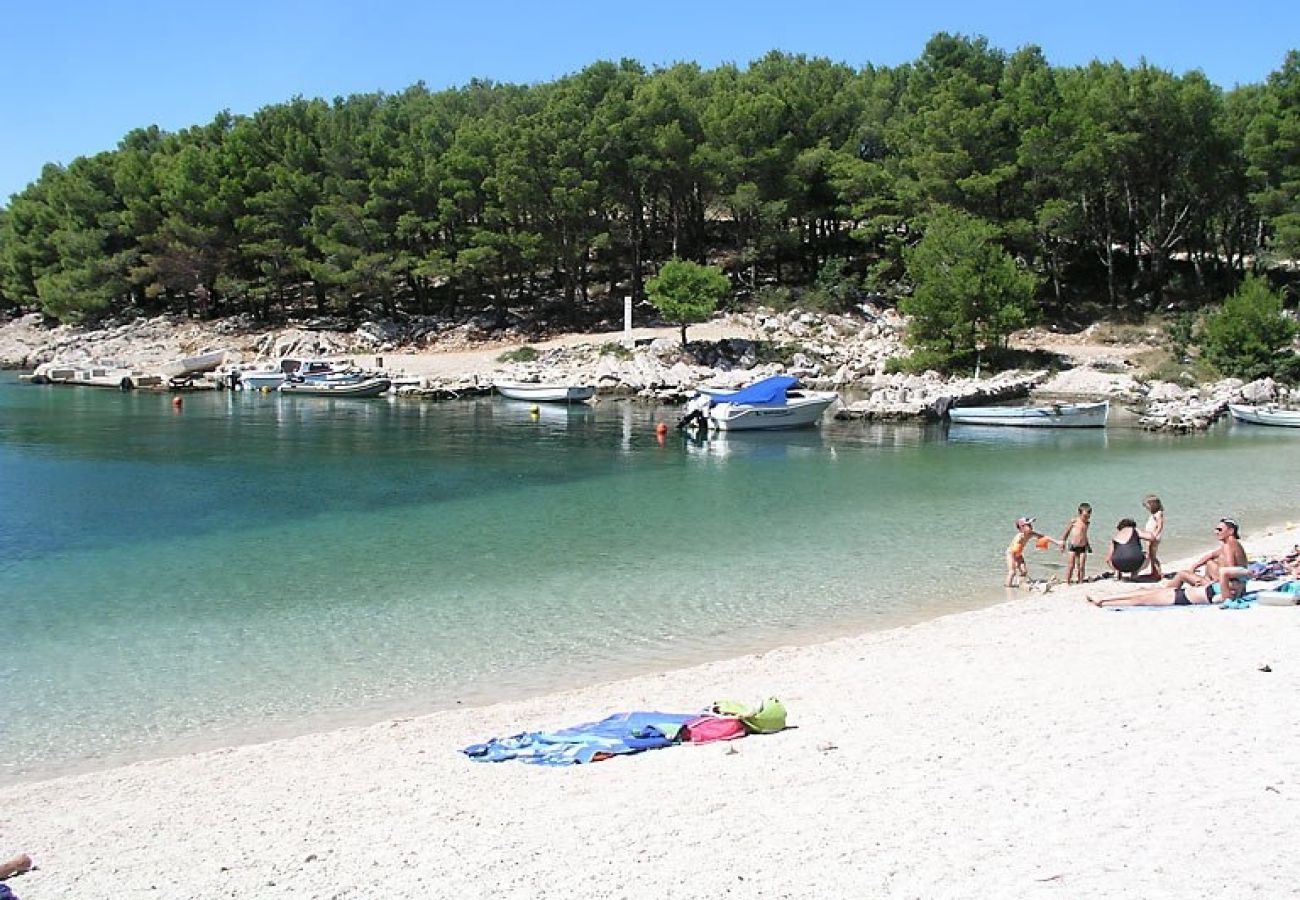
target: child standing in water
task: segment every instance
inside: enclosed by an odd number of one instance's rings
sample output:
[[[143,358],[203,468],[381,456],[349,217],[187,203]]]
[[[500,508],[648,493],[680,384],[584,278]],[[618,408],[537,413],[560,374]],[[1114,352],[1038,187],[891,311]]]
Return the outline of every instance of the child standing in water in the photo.
[[[1077,515],[1070,521],[1061,539],[1062,551],[1068,554],[1066,585],[1073,583],[1076,575],[1079,583],[1083,583],[1086,578],[1086,570],[1087,554],[1091,552],[1089,537],[1089,526],[1092,509],[1089,503],[1080,503],[1077,509]]]
[[[1157,557],[1157,551],[1165,525],[1163,506],[1159,497],[1155,495],[1148,495],[1142,502],[1150,514],[1141,536],[1148,541],[1147,553],[1150,565],[1150,577],[1158,582],[1162,577],[1162,571],[1160,563]]]
[[[1026,563],[1024,557],[1024,550],[1030,541],[1036,539],[1050,543],[1059,543],[1054,539],[1043,535],[1033,530],[1034,517],[1023,517],[1016,520],[1017,533],[1009,545],[1006,552],[1007,573],[1005,587],[1015,587],[1019,577],[1028,577]]]

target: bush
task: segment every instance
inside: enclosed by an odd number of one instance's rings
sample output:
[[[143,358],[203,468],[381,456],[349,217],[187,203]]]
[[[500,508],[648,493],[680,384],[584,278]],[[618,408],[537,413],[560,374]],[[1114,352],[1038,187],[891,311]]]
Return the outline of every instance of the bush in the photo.
[[[948,360],[940,369],[949,368],[985,349],[997,350],[1004,347],[1010,334],[1032,323],[1038,311],[1033,301],[1038,282],[1036,276],[1024,270],[998,245],[996,229],[989,223],[956,210],[940,207],[930,214],[923,239],[903,253],[908,274],[915,287],[913,294],[900,300],[899,309],[911,317],[906,340],[914,348]]]
[[[947,371],[952,367],[953,359],[946,353],[941,351],[922,349],[916,349],[908,355],[893,357],[887,361],[885,372],[890,373],[907,373],[918,374],[933,370],[942,372]]]
[[[1279,377],[1295,369],[1289,362],[1295,356],[1289,349],[1297,330],[1297,324],[1283,313],[1281,296],[1270,290],[1265,280],[1250,275],[1237,291],[1226,299],[1222,307],[1205,318],[1200,337],[1205,359],[1224,375],[1250,380],[1268,376]]]
[[[619,360],[628,360],[634,357],[633,351],[621,343],[615,342],[606,342],[601,345],[599,349],[599,355],[604,356],[611,356]]]
[[[537,360],[540,354],[537,349],[529,345],[525,345],[516,349],[504,352],[497,357],[497,361],[502,363],[519,362],[532,362]]]

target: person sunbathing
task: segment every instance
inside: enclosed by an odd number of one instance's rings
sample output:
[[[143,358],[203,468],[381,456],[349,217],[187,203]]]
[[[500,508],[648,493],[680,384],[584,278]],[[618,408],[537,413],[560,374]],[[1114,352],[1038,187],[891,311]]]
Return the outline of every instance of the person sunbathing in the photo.
[[[1087,599],[1096,606],[1152,606],[1208,604],[1241,597],[1245,592],[1247,580],[1247,554],[1239,539],[1239,527],[1233,519],[1223,518],[1215,525],[1214,530],[1219,545],[1196,560],[1189,569],[1179,572],[1164,586],[1113,597]],[[1196,570],[1204,568],[1204,575]]]
[[[6,861],[0,863],[0,881],[5,880],[14,875],[19,874],[29,871],[33,866],[31,858],[28,854],[21,854]]]

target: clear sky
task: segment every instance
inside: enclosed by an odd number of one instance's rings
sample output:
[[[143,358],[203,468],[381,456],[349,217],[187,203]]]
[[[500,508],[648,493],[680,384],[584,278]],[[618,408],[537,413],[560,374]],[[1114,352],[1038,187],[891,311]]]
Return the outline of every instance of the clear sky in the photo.
[[[1008,51],[1034,43],[1054,65],[1075,65],[1098,59],[1135,65],[1142,59],[1177,74],[1197,68],[1222,87],[1262,82],[1300,42],[1293,1],[1245,0],[1229,4],[1186,0],[1082,0],[1070,3],[1014,3],[1003,0],[746,0],[536,0],[529,2],[502,0],[211,0],[202,4],[177,0],[54,0],[10,0],[0,10],[0,203],[38,177],[43,165],[112,149],[129,130],[155,124],[170,131],[209,121],[223,108],[242,115],[298,95],[327,98],[370,91],[396,92],[420,80],[432,89],[458,86],[473,78],[526,83],[552,80],[601,59],[634,58],[650,66],[693,60],[708,68],[728,61],[744,65],[774,48],[855,65],[896,65],[917,59],[930,36],[939,31],[987,37],[993,46]]]

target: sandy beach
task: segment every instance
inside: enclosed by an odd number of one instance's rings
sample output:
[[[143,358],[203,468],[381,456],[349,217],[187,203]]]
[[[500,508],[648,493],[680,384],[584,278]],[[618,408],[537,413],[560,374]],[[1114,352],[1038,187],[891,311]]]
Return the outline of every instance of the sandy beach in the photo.
[[[6,882],[19,897],[305,898],[741,896],[774,897],[1274,897],[1294,895],[1300,874],[1292,840],[1300,828],[1293,746],[1300,729],[1300,608],[1271,607],[1106,611],[1085,603],[1084,594],[1119,590],[1111,581],[1038,593],[1018,588],[1007,603],[910,626],[485,708],[459,710],[13,786],[0,800],[0,856],[29,851],[39,868]],[[628,708],[691,711],[719,698],[757,699],[771,694],[787,702],[791,729],[730,744],[675,747],[568,769],[470,762],[458,748],[492,736],[575,724]],[[1292,527],[1246,538],[1252,556],[1278,555],[1300,539]],[[999,560],[976,577],[997,583]]]

